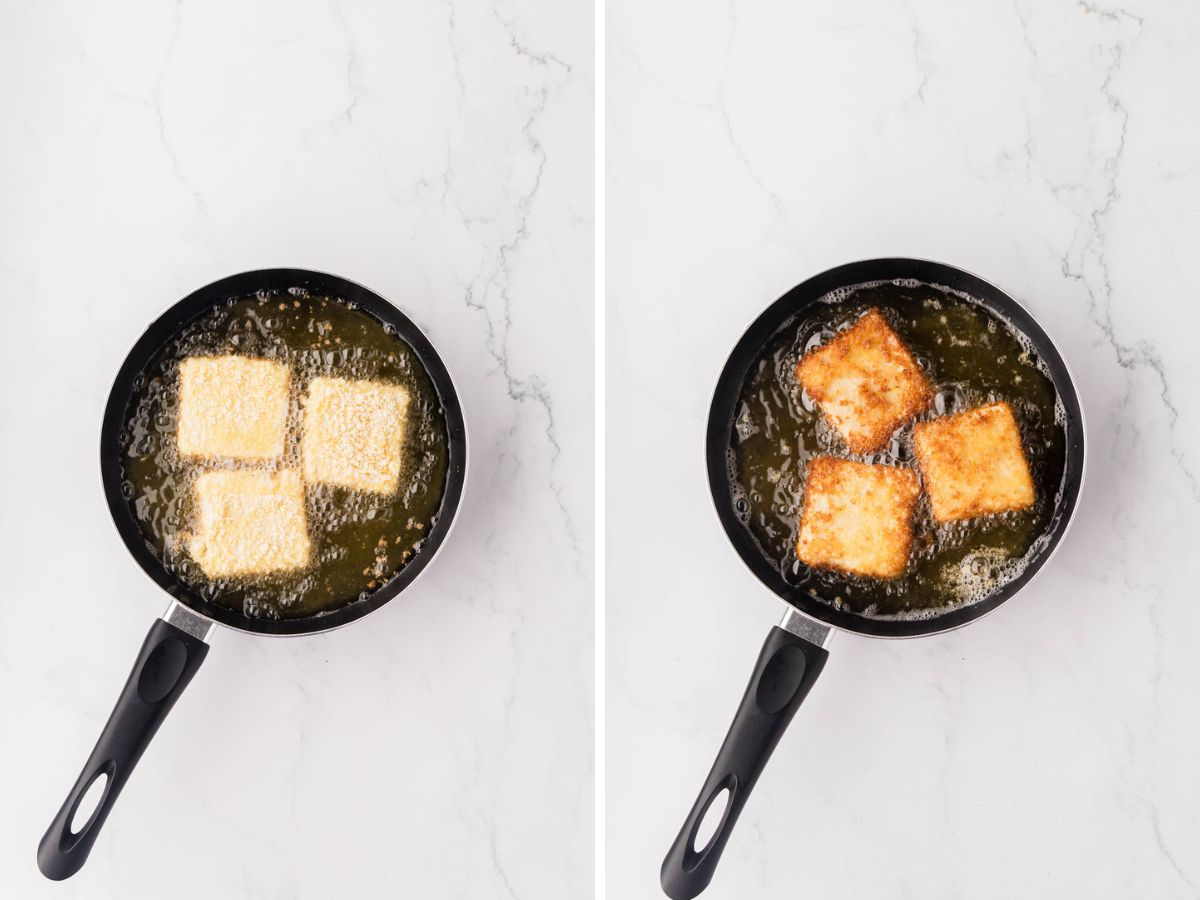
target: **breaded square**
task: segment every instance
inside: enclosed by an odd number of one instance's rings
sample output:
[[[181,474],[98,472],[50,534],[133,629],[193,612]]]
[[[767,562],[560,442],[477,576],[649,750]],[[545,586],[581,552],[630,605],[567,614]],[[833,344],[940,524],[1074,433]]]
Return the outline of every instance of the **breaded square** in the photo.
[[[177,440],[181,455],[246,459],[273,459],[283,454],[287,420],[290,372],[286,365],[268,360],[236,356],[190,357],[181,361],[179,376],[179,408]]]
[[[878,310],[872,308],[849,329],[824,345],[806,354],[797,365],[795,376],[854,453],[869,453],[882,448],[896,429],[913,418],[927,406],[933,395],[932,386],[907,347]]]
[[[303,568],[309,560],[311,546],[307,531],[303,483],[296,470],[283,470],[276,473],[254,470],[223,470],[201,473],[195,481],[196,530],[188,542],[189,553],[209,578],[268,574],[272,572]]]
[[[906,569],[912,542],[912,517],[920,489],[916,473],[910,469],[868,464],[823,455],[812,460],[808,468],[803,510],[796,550],[798,559],[810,566],[834,569],[858,575],[887,579],[900,576]]]
[[[1034,502],[1035,492],[1018,425],[1008,404],[999,402],[917,424],[914,429],[915,450],[935,520],[945,522],[1028,507]]]
[[[405,387],[380,381],[315,378],[310,385],[305,408],[302,444],[303,474],[307,481],[337,485],[354,490],[384,494],[393,494],[398,486],[409,396]]]

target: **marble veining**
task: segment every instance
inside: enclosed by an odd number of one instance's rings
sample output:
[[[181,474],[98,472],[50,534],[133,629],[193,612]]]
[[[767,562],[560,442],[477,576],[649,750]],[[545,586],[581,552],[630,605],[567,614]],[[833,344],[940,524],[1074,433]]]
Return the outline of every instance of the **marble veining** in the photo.
[[[0,465],[11,477],[0,499],[0,703],[8,723],[0,759],[12,777],[0,815],[0,893],[7,897],[162,897],[274,897],[564,898],[590,896],[593,879],[592,475],[593,451],[592,5],[472,0],[130,3],[97,6],[16,2],[0,9],[0,72],[14,89],[0,92],[0,305],[10,340],[0,362]],[[131,779],[84,871],[60,887],[43,881],[33,862],[37,842],[96,739],[145,631],[167,601],[128,557],[106,515],[96,462],[98,425],[109,385],[127,349],[150,320],[190,289],[239,270],[271,266],[322,268],[364,283],[402,307],[431,337],[455,378],[468,423],[471,459],[467,492],[449,542],[411,589],[364,622],[323,636],[266,641],[218,628],[207,660]]]
[[[1196,285],[1200,276],[1200,118],[1195,105],[1200,14],[1190,4],[859,0],[841,4],[714,2],[641,4],[619,0],[608,5],[608,379],[610,451],[609,485],[635,480],[653,466],[653,492],[610,495],[608,562],[607,878],[614,896],[654,898],[657,867],[708,769],[778,603],[740,566],[709,508],[701,451],[709,388],[742,328],[769,302],[808,275],[849,260],[894,254],[945,260],[997,282],[1029,307],[1055,338],[1074,373],[1086,413],[1090,451],[1087,485],[1075,525],[1052,562],[1026,591],[991,616],[951,635],[897,643],[838,636],[826,668],[749,803],[707,897],[1200,897],[1200,787],[1192,774],[1200,740],[1196,708],[1200,663],[1191,645],[1200,620],[1189,566],[1200,518],[1196,449],[1199,433]],[[623,525],[652,505],[672,514],[658,540]]]

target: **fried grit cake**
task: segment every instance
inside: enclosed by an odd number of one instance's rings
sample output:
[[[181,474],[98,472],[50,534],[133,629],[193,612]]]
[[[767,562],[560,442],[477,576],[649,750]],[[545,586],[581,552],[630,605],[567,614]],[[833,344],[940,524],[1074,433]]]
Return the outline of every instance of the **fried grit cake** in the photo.
[[[877,309],[871,309],[849,329],[824,345],[805,354],[796,367],[796,378],[854,453],[868,453],[882,448],[896,429],[913,418],[927,406],[933,394],[932,387],[908,348]]]
[[[320,377],[311,382],[305,407],[302,446],[303,473],[306,481],[332,484],[359,491],[394,494],[398,486],[409,396],[404,386],[377,381]]]
[[[1009,405],[1002,401],[918,424],[914,427],[914,445],[935,520],[945,522],[1029,507],[1035,501],[1035,491],[1017,423]]]
[[[807,565],[878,578],[896,578],[905,572],[912,543],[912,516],[920,490],[916,473],[910,469],[868,464],[821,455],[809,463],[804,496],[804,505],[796,548],[797,557]]]
[[[178,449],[181,455],[243,459],[271,459],[283,454],[286,430],[290,373],[286,365],[269,360],[237,356],[187,357],[179,366],[179,413],[177,435]]]
[[[200,474],[195,483],[197,530],[188,543],[189,553],[209,578],[267,574],[271,572],[297,569],[307,565],[310,553],[310,540],[307,531],[303,482],[295,470],[284,470],[274,473],[258,470],[216,470]]]

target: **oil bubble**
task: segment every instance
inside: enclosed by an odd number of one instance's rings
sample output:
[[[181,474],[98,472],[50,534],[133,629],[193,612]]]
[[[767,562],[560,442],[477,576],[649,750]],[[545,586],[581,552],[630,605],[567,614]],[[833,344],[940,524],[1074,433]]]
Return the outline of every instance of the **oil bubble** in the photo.
[[[794,584],[803,570],[808,592],[822,602],[878,618],[928,618],[981,599],[1020,574],[1048,545],[1042,538],[1062,496],[1065,443],[1063,406],[1044,365],[1020,330],[963,293],[906,279],[850,286],[832,291],[817,304],[785,320],[751,368],[744,385],[729,450],[735,512],[786,583]],[[1033,508],[957,522],[937,523],[925,493],[917,501],[908,569],[896,580],[880,580],[803,567],[794,554],[808,464],[814,455],[828,454],[878,465],[916,467],[911,423],[897,430],[883,449],[864,455],[854,455],[794,377],[799,359],[854,324],[868,308],[878,308],[908,343],[936,389],[930,407],[919,419],[948,415],[996,400],[1008,401],[1018,419],[1036,487]]]
[[[133,508],[146,540],[165,568],[189,587],[218,604],[251,616],[273,618],[308,616],[354,602],[398,573],[420,550],[435,522],[445,483],[448,454],[444,412],[425,368],[411,363],[414,354],[396,333],[386,334],[380,321],[334,298],[315,295],[300,287],[228,299],[172,337],[136,379],[119,442],[126,448],[121,494]],[[305,395],[314,377],[381,379],[404,385],[411,395],[402,453],[401,482],[394,494],[374,494],[314,483],[305,487],[305,520],[312,548],[310,565],[304,569],[255,577],[209,579],[189,556],[190,536],[198,527],[193,495],[197,474],[214,469],[256,469],[269,472],[300,467]],[[232,352],[279,360],[292,370],[283,456],[263,461],[182,457],[176,446],[178,362],[190,356],[214,356]],[[394,551],[381,574],[367,579],[361,569],[376,565],[376,545],[385,537]],[[306,327],[314,318],[324,325],[321,337]],[[337,344],[336,351],[323,346],[325,339]]]

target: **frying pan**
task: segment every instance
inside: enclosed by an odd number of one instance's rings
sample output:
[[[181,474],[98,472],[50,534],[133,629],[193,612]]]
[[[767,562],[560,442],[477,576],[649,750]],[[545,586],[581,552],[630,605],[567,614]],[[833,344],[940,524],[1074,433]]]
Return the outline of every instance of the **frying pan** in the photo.
[[[1025,587],[1052,555],[1069,527],[1082,486],[1085,466],[1084,421],[1075,387],[1063,358],[1033,316],[1002,290],[974,275],[944,264],[903,257],[855,262],[823,272],[792,289],[764,311],[741,337],[724,366],[714,393],[707,422],[706,456],[709,484],[717,515],[731,544],[756,577],[788,604],[782,621],[768,635],[724,743],[692,809],[663,862],[660,877],[663,891],[674,900],[687,900],[700,894],[709,884],[735,824],[759,776],[791,720],[819,676],[828,657],[827,646],[837,629],[880,638],[918,637],[953,630],[990,613]],[[735,509],[730,453],[733,447],[735,413],[744,382],[768,342],[790,318],[807,309],[834,290],[872,282],[908,279],[961,291],[1025,335],[1048,370],[1065,414],[1066,456],[1061,489],[1040,549],[1035,551],[1023,572],[976,602],[954,607],[927,618],[872,618],[826,603],[803,586],[789,584],[759,546]],[[725,805],[711,838],[698,847],[698,833],[711,807],[726,791]]]
[[[334,275],[298,269],[269,269],[242,273],[211,283],[179,301],[149,326],[127,356],[110,391],[101,429],[100,464],[107,504],[119,534],[139,566],[173,598],[166,612],[152,625],[112,713],[80,775],[38,846],[37,862],[43,874],[54,881],[68,878],[81,868],[125,783],[157,730],[202,663],[208,651],[208,637],[217,624],[256,635],[302,635],[330,631],[367,616],[397,596],[419,576],[446,540],[463,492],[467,465],[466,429],[461,407],[448,371],[429,340],[407,316],[369,289]],[[437,517],[419,552],[391,580],[371,594],[327,613],[292,619],[253,618],[208,600],[165,567],[144,539],[129,503],[121,493],[120,436],[135,380],[159,350],[191,321],[229,299],[288,288],[304,288],[313,293],[352,302],[395,332],[415,353],[431,379],[443,412],[448,441],[448,462],[446,482]],[[105,778],[98,804],[84,823],[73,822],[81,801],[99,778]]]

